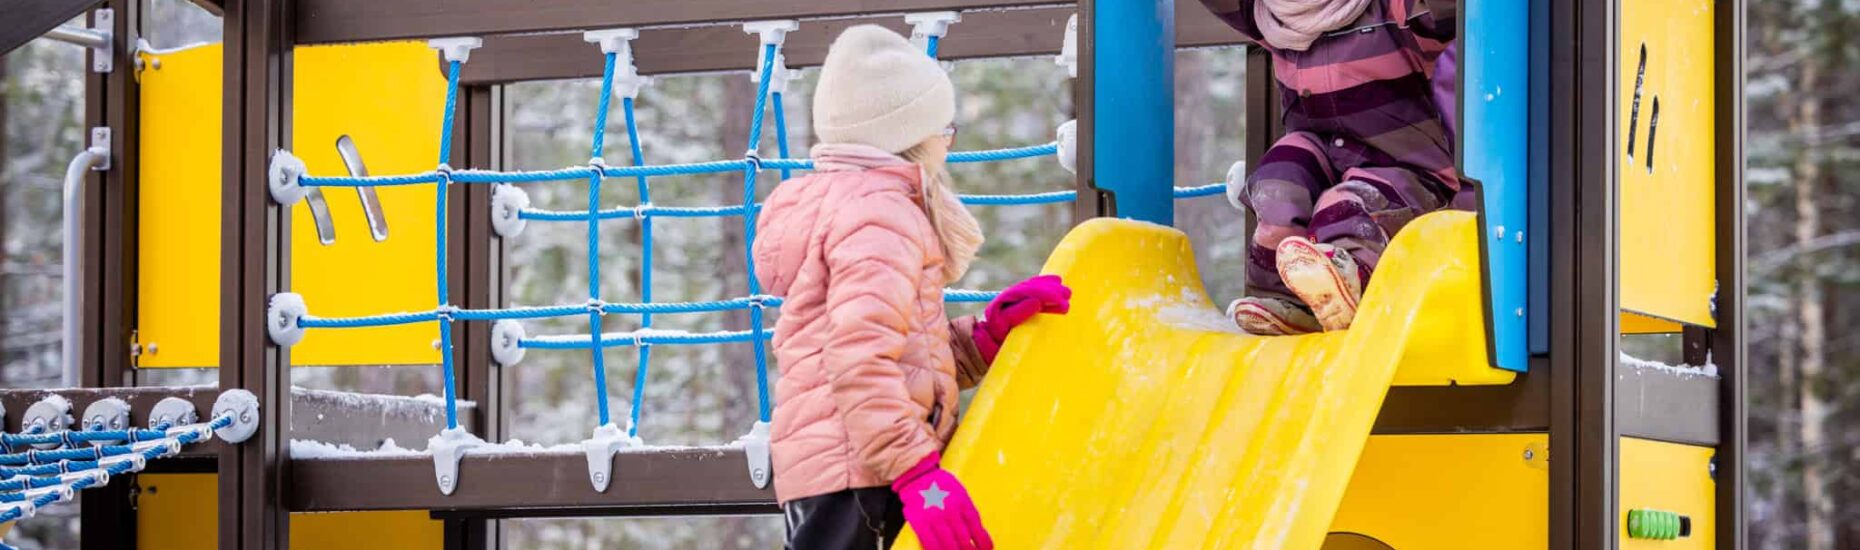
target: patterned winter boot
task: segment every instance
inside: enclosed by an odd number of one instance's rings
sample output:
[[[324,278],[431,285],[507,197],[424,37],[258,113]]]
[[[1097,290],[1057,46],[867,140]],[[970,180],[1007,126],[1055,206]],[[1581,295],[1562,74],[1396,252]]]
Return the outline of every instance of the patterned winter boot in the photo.
[[[1292,237],[1281,242],[1276,251],[1277,268],[1285,284],[1303,301],[1310,306],[1315,317],[1325,331],[1345,330],[1349,327],[1356,313],[1363,290],[1361,273],[1353,257],[1327,244],[1313,243],[1304,237]]]
[[[1234,301],[1227,307],[1227,313],[1243,331],[1249,334],[1264,336],[1276,336],[1306,334],[1320,331],[1322,327],[1309,311],[1289,300],[1267,297],[1246,297]]]

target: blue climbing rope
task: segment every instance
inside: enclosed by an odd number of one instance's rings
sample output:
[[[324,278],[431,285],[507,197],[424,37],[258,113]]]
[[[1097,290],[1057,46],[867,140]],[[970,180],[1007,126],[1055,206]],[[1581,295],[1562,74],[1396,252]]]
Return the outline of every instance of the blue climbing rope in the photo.
[[[934,59],[938,57],[940,37],[932,35],[933,36],[928,36],[926,50],[928,56]]]
[[[651,353],[651,345],[641,345],[637,351],[638,359],[628,428],[629,436],[637,436],[643,405],[643,392],[647,382]],[[640,221],[642,234],[642,254],[640,284],[641,303],[652,304],[653,244],[653,224],[650,216],[642,216]],[[623,98],[623,110],[632,156],[632,164],[636,166],[644,164],[643,152],[637,129],[633,98]],[[642,207],[651,207],[650,189],[646,175],[637,176],[637,189]],[[653,324],[653,315],[649,312],[640,312],[641,328],[650,329]]]
[[[601,302],[600,283],[599,226],[600,219],[598,215],[601,185],[605,175],[602,170],[589,177],[588,212],[586,229],[588,262],[588,303],[596,304]],[[603,157],[605,132],[610,104],[617,53],[608,53],[605,57],[600,99],[594,128],[591,158],[598,159]],[[595,348],[591,354],[597,402],[599,425],[605,426],[611,422],[603,351]],[[602,333],[602,317],[604,313],[598,308],[590,308],[588,312],[590,333],[597,334]]]
[[[758,302],[750,308],[751,341],[754,348],[758,397],[758,419],[763,422],[771,421],[772,403],[769,395],[763,307]],[[746,211],[743,216],[745,272],[750,296],[762,294],[754,263],[753,250],[749,245],[755,241],[755,221],[756,177],[760,166],[753,166],[744,170],[743,196],[742,205]],[[771,82],[771,72],[778,49],[777,44],[767,44],[764,48],[762,67],[748,141],[751,160],[755,159],[754,154],[761,142],[763,120]]]
[[[450,182],[449,165],[456,99],[462,62],[450,61],[448,65],[447,92],[444,110],[438,161],[440,168],[436,185],[436,206],[435,263],[437,274],[437,303],[443,306],[449,303],[448,242],[448,190]],[[445,316],[438,316],[438,321],[447,421],[448,429],[458,429],[456,381],[452,341],[452,320]]]
[[[772,106],[775,119],[776,139],[780,160],[786,160],[791,158],[783,97],[782,92],[774,92]],[[783,182],[791,178],[792,168],[782,167],[778,167]]]

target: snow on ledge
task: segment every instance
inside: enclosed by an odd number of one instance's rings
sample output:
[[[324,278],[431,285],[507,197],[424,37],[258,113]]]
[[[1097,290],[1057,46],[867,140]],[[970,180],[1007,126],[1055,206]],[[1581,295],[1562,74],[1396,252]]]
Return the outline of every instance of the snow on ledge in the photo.
[[[1713,378],[1719,378],[1718,367],[1708,357],[1705,365],[1700,366],[1684,365],[1671,365],[1654,361],[1637,358],[1621,351],[1618,358],[1619,363],[1624,366],[1642,370],[1656,370],[1686,378],[1702,376]]]

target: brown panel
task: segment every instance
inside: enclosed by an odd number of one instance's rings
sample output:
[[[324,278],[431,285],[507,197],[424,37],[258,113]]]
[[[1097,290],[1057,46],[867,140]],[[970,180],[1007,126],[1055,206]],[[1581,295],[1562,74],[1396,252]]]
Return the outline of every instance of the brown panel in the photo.
[[[1378,415],[1373,434],[1416,434],[1489,432],[1543,432],[1550,426],[1550,389],[1551,377],[1546,374],[1547,360],[1534,359],[1529,372],[1521,374],[1512,384],[1500,386],[1424,386],[1391,388]]]
[[[1077,6],[1078,17],[1076,38],[1077,72],[1072,84],[1074,117],[1076,121],[1075,132],[1075,182],[1079,194],[1073,205],[1073,225],[1091,218],[1113,214],[1114,206],[1108,195],[1099,191],[1095,185],[1095,157],[1093,143],[1095,139],[1095,78],[1095,0],[1080,0]]]
[[[615,460],[613,485],[604,493],[595,492],[588,481],[586,456],[578,452],[488,455],[466,455],[460,466],[460,485],[452,495],[441,495],[435,483],[432,458],[426,456],[358,459],[310,459],[294,461],[287,506],[300,512],[412,509],[466,511],[482,517],[514,515],[525,509],[550,509],[552,515],[624,515],[648,511],[657,515],[680,509],[725,506],[774,513],[772,490],[758,490],[749,481],[741,448],[714,448],[622,453]]]
[[[615,27],[690,26],[711,23],[774,19],[815,19],[887,13],[1029,7],[1071,3],[1051,0],[758,0],[633,0],[623,5],[601,0],[535,0],[515,3],[504,0],[449,0],[384,2],[377,0],[305,0],[296,3],[296,30],[299,43],[349,42],[465,35],[510,34]]]
[[[377,396],[358,398],[355,394],[298,388],[291,391],[292,415],[289,419],[289,435],[291,439],[318,441],[338,445],[349,445],[359,449],[375,449],[386,439],[390,438],[403,448],[423,448],[423,443],[446,427],[444,404],[394,396]],[[469,430],[474,428],[478,403],[458,402],[462,426]]]
[[[150,411],[161,399],[171,396],[189,400],[202,417],[208,414],[219,393],[217,389],[210,386],[193,386],[170,388],[95,388],[51,390],[0,390],[0,403],[10,414],[6,414],[5,432],[20,433],[23,412],[34,403],[54,393],[64,397],[72,403],[74,417],[95,401],[112,397],[122,399],[130,405],[132,424],[145,425]],[[210,456],[226,446],[217,439],[184,448],[182,457]]]

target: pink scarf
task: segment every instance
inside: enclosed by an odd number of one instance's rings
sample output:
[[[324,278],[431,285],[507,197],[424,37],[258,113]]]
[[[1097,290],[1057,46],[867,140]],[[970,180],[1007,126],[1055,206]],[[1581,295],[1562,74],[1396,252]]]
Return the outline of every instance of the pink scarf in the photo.
[[[922,187],[924,209],[937,235],[944,252],[945,262],[943,272],[948,282],[954,282],[964,274],[977,254],[983,241],[978,222],[964,206],[947,180],[947,173],[941,166],[933,167],[919,166],[919,181]],[[899,156],[869,145],[838,143],[822,143],[810,148],[810,154],[817,172],[861,171],[871,169],[912,165],[913,163]]]
[[[1254,7],[1255,22],[1266,42],[1276,48],[1298,51],[1305,51],[1322,34],[1339,29],[1355,21],[1367,8],[1370,0],[1256,0]]]

